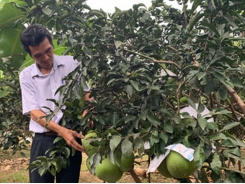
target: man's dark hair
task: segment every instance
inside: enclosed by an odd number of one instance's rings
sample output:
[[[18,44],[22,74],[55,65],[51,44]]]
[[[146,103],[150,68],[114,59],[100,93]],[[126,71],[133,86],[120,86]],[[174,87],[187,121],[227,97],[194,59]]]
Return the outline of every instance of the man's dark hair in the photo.
[[[53,46],[52,37],[51,33],[44,27],[40,24],[34,24],[29,26],[22,32],[21,37],[21,41],[22,47],[25,51],[31,55],[31,50],[30,52],[29,46],[36,46],[40,44],[45,38],[48,38],[49,41],[52,46]]]

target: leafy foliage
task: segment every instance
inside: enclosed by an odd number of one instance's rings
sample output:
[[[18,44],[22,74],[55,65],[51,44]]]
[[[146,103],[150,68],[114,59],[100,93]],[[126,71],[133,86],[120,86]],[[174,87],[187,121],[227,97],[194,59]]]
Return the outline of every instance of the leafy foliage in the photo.
[[[147,9],[142,3],[134,5],[131,9],[124,11],[117,8],[115,12],[111,14],[98,10],[93,10],[87,5],[85,0],[39,1],[33,1],[25,0],[26,4],[20,7],[26,17],[17,20],[24,23],[40,23],[46,25],[54,34],[59,43],[67,48],[65,53],[74,55],[81,65],[67,77],[67,85],[59,89],[62,95],[62,102],[56,102],[58,110],[64,103],[68,107],[64,112],[64,116],[78,122],[84,135],[92,128],[87,126],[93,121],[99,138],[94,144],[100,143],[99,152],[92,157],[93,166],[99,163],[102,157],[108,156],[112,159],[113,152],[118,148],[125,155],[136,149],[139,155],[147,154],[151,157],[165,153],[165,146],[178,142],[195,149],[195,160],[200,172],[196,178],[204,182],[202,175],[204,164],[208,163],[208,170],[212,171],[211,178],[216,182],[242,182],[244,173],[236,169],[230,169],[231,164],[235,166],[235,161],[244,162],[241,151],[244,146],[241,136],[244,132],[244,106],[243,102],[244,94],[244,51],[243,46],[245,22],[244,13],[245,4],[240,0],[226,1],[219,0],[215,1],[204,0],[177,2],[183,6],[182,10],[176,9],[158,0],[152,1],[152,6]],[[96,102],[83,102],[81,92],[85,85],[81,75],[88,81],[92,88],[92,96],[96,97]],[[180,110],[189,105],[195,109],[197,117],[190,116],[189,112],[180,113]],[[205,106],[209,109],[214,122],[208,121],[209,117],[202,116]],[[83,119],[80,112],[81,112],[86,109],[90,110]],[[146,150],[144,145],[148,141],[151,149]],[[191,7],[187,8],[188,2],[192,2]],[[220,171],[224,171],[226,176],[222,175]]]
[[[63,167],[64,168],[65,168],[69,166],[69,159],[66,159],[71,155],[73,156],[75,152],[74,151],[73,149],[69,149],[67,146],[66,142],[61,137],[57,137],[54,141],[54,142],[56,145],[56,146],[46,151],[46,156],[39,156],[36,160],[29,164],[29,168],[33,171],[37,169],[38,169],[38,172],[41,176],[48,172],[50,172],[54,177],[58,171],[59,173]]]
[[[27,137],[30,137],[30,132],[28,132],[28,124],[29,118],[22,115],[21,100],[21,96],[19,83],[18,78],[18,71],[14,69],[7,64],[5,65],[6,69],[4,73],[4,77],[0,79],[0,102],[1,106],[0,111],[0,147],[4,150],[12,149],[12,154],[23,149],[27,149],[26,144],[30,142],[27,139]]]

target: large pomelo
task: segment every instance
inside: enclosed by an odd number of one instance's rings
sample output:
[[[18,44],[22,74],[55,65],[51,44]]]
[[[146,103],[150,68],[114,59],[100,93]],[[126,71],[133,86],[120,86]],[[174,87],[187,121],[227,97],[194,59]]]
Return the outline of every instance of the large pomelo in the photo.
[[[90,143],[93,139],[97,138],[97,133],[93,131],[88,132],[86,135],[85,135],[83,140],[82,141],[82,142],[85,152],[89,157],[95,153],[97,153],[97,151],[98,147],[96,146],[91,145]]]
[[[120,179],[122,177],[123,173],[117,165],[112,164],[112,163],[109,158],[105,158],[102,162],[97,165],[95,169],[95,174],[99,179],[110,183],[114,183]]]
[[[158,168],[159,173],[167,178],[172,178],[173,177],[169,172],[166,165],[166,158],[165,158],[158,167],[157,170]]]
[[[171,175],[175,178],[179,179],[182,178],[186,178],[193,173],[196,169],[196,165],[194,161],[195,160],[190,161],[185,158],[180,154],[174,151],[170,151],[169,155],[166,158],[166,165],[167,169]]]
[[[115,162],[119,167],[121,171],[126,172],[132,169],[134,164],[134,153],[131,154],[127,157],[121,154],[122,155],[116,155],[116,154],[114,155],[115,161]]]

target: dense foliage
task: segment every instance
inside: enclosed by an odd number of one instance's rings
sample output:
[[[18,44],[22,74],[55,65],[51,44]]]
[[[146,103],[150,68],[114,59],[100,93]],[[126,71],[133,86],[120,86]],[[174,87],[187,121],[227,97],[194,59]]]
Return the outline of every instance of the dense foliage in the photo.
[[[244,94],[244,38],[245,18],[244,14],[245,2],[238,0],[213,0],[177,1],[184,6],[182,10],[176,9],[164,3],[160,0],[152,0],[152,6],[148,8],[141,4],[134,5],[131,9],[124,11],[116,8],[114,13],[109,14],[100,10],[93,10],[87,5],[85,0],[25,0],[24,2],[6,3],[1,10],[0,19],[1,34],[5,36],[0,41],[0,48],[6,48],[6,52],[0,52],[2,58],[21,56],[25,55],[17,44],[9,44],[11,53],[7,53],[6,43],[18,43],[18,33],[23,29],[23,24],[41,23],[48,27],[52,32],[58,44],[67,47],[64,53],[74,55],[80,62],[80,66],[67,77],[67,85],[59,89],[63,97],[61,102],[55,102],[58,108],[65,104],[67,108],[64,112],[65,116],[78,121],[81,129],[84,134],[92,128],[88,126],[93,121],[99,138],[93,144],[100,144],[100,152],[93,156],[93,161],[95,166],[105,154],[111,156],[114,151],[118,149],[125,155],[129,154],[134,150],[138,150],[139,157],[146,153],[150,157],[165,153],[165,146],[175,143],[181,143],[188,147],[195,149],[195,160],[200,172],[195,177],[203,182],[207,182],[204,166],[211,174],[211,178],[216,182],[239,182],[244,181],[244,174],[235,162],[243,163],[242,150],[245,145],[242,140],[244,132],[244,120],[245,106],[243,102]],[[84,82],[81,78],[81,74],[88,81],[92,88],[92,94],[98,102],[84,103],[82,99]],[[54,173],[62,167],[51,163],[49,159],[42,158],[41,163],[50,163],[41,165],[40,174],[48,171]],[[196,109],[197,117],[193,117],[186,113],[181,113],[181,109],[189,105]],[[209,110],[214,122],[209,122],[207,117],[200,114],[204,111],[205,105]],[[80,112],[86,109],[91,109],[83,119]],[[0,80],[7,80],[7,70],[1,66],[5,76]],[[12,93],[5,94],[9,97],[16,95],[19,90],[13,90]],[[144,142],[150,142],[150,149],[145,151]],[[5,34],[10,31],[16,31],[15,37]],[[29,65],[32,61],[27,59],[21,67]],[[15,125],[18,120],[8,117]],[[65,150],[65,156],[70,155],[69,151]],[[18,57],[18,61],[23,61],[22,57]],[[3,87],[10,86],[7,82]],[[192,3],[188,9],[188,3]],[[10,108],[11,113],[15,109]]]

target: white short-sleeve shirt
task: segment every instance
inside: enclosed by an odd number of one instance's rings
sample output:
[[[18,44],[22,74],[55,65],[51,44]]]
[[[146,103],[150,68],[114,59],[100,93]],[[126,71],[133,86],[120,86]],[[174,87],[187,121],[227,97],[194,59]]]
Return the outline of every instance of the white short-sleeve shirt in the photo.
[[[60,96],[60,93],[54,94],[60,86],[64,85],[64,77],[74,70],[78,65],[78,61],[74,60],[72,56],[60,56],[54,55],[54,61],[52,71],[48,74],[42,74],[35,63],[31,65],[26,68],[21,72],[19,77],[21,89],[22,97],[22,111],[24,115],[29,114],[31,110],[39,109],[46,113],[49,113],[49,109],[43,107],[47,107],[54,111],[56,105],[51,101],[46,99],[52,99],[59,100]],[[31,118],[29,126],[30,131],[37,133],[42,133],[48,130],[43,127],[33,120]],[[61,111],[59,111],[56,116],[54,116],[52,120],[58,123],[61,119],[63,115]],[[89,87],[83,91],[88,91],[91,89]]]

